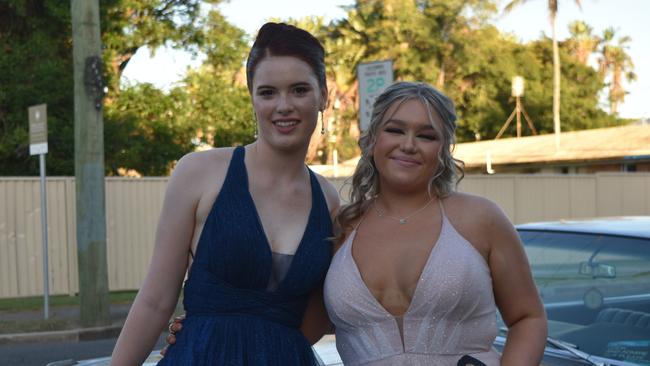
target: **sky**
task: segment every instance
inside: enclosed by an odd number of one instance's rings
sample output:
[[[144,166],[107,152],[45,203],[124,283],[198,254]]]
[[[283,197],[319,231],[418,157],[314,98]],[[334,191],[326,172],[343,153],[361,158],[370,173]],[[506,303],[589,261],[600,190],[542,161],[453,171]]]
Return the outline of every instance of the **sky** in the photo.
[[[650,118],[650,46],[650,27],[643,24],[650,13],[650,0],[581,0],[582,7],[578,8],[572,0],[560,1],[557,23],[558,35],[559,40],[569,37],[568,24],[573,20],[583,20],[594,29],[594,34],[601,35],[605,28],[613,27],[619,35],[623,35],[632,37],[628,51],[634,63],[637,80],[625,87],[629,91],[624,104],[619,107],[619,116],[626,118]],[[252,34],[269,18],[298,18],[311,15],[323,16],[326,21],[344,17],[346,13],[339,6],[351,4],[354,0],[232,0],[218,7],[231,23]],[[198,66],[202,60],[193,58],[185,52],[166,49],[159,49],[153,57],[147,49],[140,49],[129,63],[124,73],[126,80],[152,83],[160,88],[168,88],[181,79],[188,67]],[[501,31],[511,33],[524,42],[539,38],[542,33],[550,35],[550,26],[547,13],[547,0],[530,0],[506,15],[499,15],[494,22]]]

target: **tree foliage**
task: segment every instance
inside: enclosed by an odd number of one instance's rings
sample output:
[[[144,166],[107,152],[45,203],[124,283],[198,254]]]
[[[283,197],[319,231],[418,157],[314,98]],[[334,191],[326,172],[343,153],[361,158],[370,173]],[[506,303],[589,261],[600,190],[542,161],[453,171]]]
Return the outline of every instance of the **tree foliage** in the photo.
[[[636,75],[633,70],[634,66],[633,62],[630,56],[627,52],[631,38],[628,36],[621,36],[614,42],[617,35],[615,30],[611,27],[606,29],[603,33],[599,58],[599,64],[601,75],[609,79],[608,84],[608,99],[611,113],[617,114],[619,104],[623,103],[627,93],[624,89],[623,80],[632,81],[636,80]]]
[[[68,3],[54,0],[44,1],[6,0],[0,2],[0,75],[0,175],[38,175],[38,158],[29,156],[28,117],[27,110],[29,106],[44,103],[48,105],[47,115],[49,150],[46,161],[47,171],[56,174],[71,174],[73,170],[73,129],[72,120],[73,102],[72,47],[70,38],[61,37],[61,34],[71,34],[71,25]]]
[[[102,0],[100,4],[105,75],[109,89],[104,109],[106,170],[109,175],[120,174],[121,169],[132,169],[144,175],[165,175],[180,156],[203,146],[229,146],[253,141],[254,118],[242,68],[251,37],[227,21],[215,6],[223,0]],[[500,32],[491,23],[497,9],[497,0],[358,0],[345,8],[347,16],[327,24],[319,17],[286,20],[310,31],[323,42],[327,55],[327,78],[330,102],[323,116],[331,133],[336,136],[340,159],[353,157],[358,136],[356,67],[362,62],[392,59],[397,80],[417,80],[431,83],[450,95],[458,107],[458,140],[493,139],[516,105],[510,93],[512,77],[519,75],[525,78],[524,106],[540,133],[553,132],[553,41],[546,37],[522,44],[513,37]],[[0,69],[11,71],[0,73],[0,175],[37,175],[37,159],[28,155],[27,106],[47,102],[50,151],[47,156],[48,175],[74,175],[72,50],[69,2],[53,0],[0,0]],[[562,131],[616,125],[615,111],[625,94],[619,81],[634,79],[632,59],[626,54],[628,38],[607,33],[597,38],[586,22],[575,22],[570,26],[571,36],[558,44],[562,78]],[[120,84],[121,74],[135,53],[144,46],[154,51],[161,46],[183,49],[204,56],[203,65],[188,71],[184,80],[170,90],[160,90],[149,84]],[[316,134],[308,155],[311,161],[325,161],[331,147],[330,139]],[[609,92],[611,115],[599,108],[599,95],[605,90]],[[597,52],[600,56],[601,72],[589,66],[587,60]]]
[[[173,108],[185,111],[188,105],[178,105],[186,100],[185,92],[176,91],[165,93],[150,86],[127,87],[121,91],[119,83],[121,73],[137,50],[146,46],[154,51],[161,46],[176,47],[207,54],[208,61],[220,65],[221,75],[234,75],[240,66],[246,44],[244,32],[229,24],[213,9],[206,14],[207,5],[216,5],[222,0],[101,0],[100,5],[100,19],[106,80],[109,90],[105,107],[105,121],[106,137],[105,141],[107,174],[115,174],[118,166],[146,173],[164,174],[172,162],[183,153],[194,149],[182,137],[188,136],[185,132],[176,138],[171,135],[197,126],[185,119],[169,117],[168,111],[174,116],[181,114]],[[0,76],[0,175],[38,175],[38,159],[28,156],[27,106],[46,102],[48,106],[48,132],[49,152],[46,157],[48,175],[74,175],[74,117],[72,47],[70,5],[68,1],[46,0],[0,0],[0,69],[5,70]],[[154,152],[159,153],[158,146],[170,153],[161,152],[162,158],[147,156]],[[125,136],[132,136],[130,141],[120,140]],[[143,161],[156,166],[145,167]]]

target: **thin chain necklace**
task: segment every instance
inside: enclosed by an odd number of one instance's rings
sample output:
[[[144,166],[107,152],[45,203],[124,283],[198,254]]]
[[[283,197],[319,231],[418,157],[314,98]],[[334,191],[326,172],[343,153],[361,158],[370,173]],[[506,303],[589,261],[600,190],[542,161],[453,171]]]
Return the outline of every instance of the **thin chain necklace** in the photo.
[[[373,205],[378,217],[384,217],[392,219],[397,221],[401,225],[406,224],[410,218],[427,208],[433,201],[433,196],[426,204],[415,211],[404,217],[397,217],[388,215],[381,209],[377,205],[377,198],[374,199]]]

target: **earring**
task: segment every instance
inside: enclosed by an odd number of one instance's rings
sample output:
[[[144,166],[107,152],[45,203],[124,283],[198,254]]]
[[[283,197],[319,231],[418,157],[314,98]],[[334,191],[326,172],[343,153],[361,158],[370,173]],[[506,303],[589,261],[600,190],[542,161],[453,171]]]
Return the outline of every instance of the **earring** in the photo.
[[[327,132],[326,131],[324,119],[324,115],[323,111],[320,111],[321,121],[321,135],[323,135]]]
[[[253,116],[255,127],[254,132],[254,136],[253,136],[256,141],[258,137],[258,124],[256,114],[253,115]]]

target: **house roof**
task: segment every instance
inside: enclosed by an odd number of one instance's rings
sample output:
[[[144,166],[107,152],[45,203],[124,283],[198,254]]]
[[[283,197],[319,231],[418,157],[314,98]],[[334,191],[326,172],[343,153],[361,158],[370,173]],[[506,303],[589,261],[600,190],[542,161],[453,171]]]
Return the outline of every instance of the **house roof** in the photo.
[[[569,163],[605,160],[638,159],[650,160],[650,125],[632,125],[626,126],[566,132],[560,134],[560,149],[556,151],[554,134],[501,139],[457,144],[453,156],[465,162],[467,168],[485,166],[488,153],[491,158],[492,165],[546,164],[561,163]]]
[[[463,161],[466,168],[481,168],[486,166],[486,156],[489,152],[493,166],[500,165],[531,165],[603,161],[630,159],[641,159],[650,161],[650,124],[645,124],[606,128],[575,131],[561,133],[560,140],[560,149],[555,152],[555,136],[552,134],[463,143],[457,144],[453,156]],[[332,165],[320,166],[311,166],[314,170],[328,177],[337,176],[351,176],[358,162],[359,156],[351,159],[340,163],[335,170]]]

